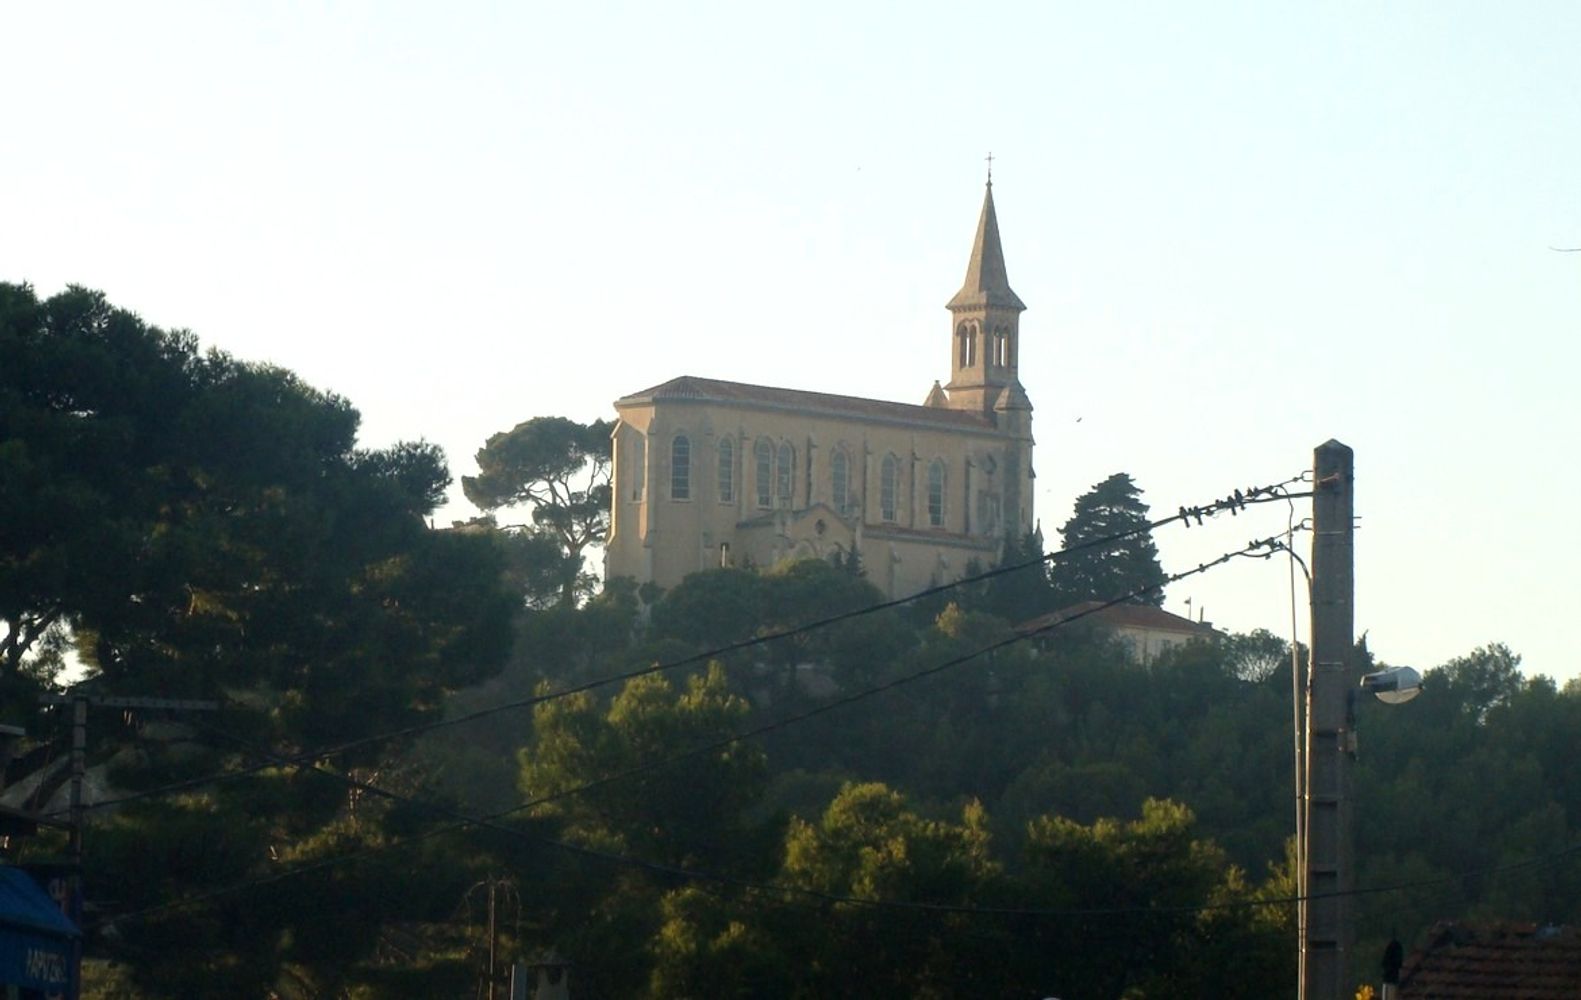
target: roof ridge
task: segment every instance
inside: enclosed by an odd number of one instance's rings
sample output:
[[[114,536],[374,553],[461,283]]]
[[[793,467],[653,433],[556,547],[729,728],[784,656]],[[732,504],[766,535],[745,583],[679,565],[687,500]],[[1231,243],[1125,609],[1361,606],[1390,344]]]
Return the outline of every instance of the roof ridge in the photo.
[[[804,409],[821,408],[843,414],[858,414],[881,419],[914,420],[919,422],[991,430],[994,424],[990,417],[972,411],[922,404],[750,383],[683,375],[616,400],[616,406],[661,400],[690,400],[728,403],[793,406]]]

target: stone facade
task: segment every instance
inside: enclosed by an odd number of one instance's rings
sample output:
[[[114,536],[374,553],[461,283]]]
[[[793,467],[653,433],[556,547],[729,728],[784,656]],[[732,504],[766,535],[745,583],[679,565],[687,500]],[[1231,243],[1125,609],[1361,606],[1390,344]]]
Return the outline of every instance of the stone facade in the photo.
[[[692,572],[723,565],[771,566],[791,558],[846,558],[855,550],[869,581],[896,598],[961,577],[972,560],[985,568],[997,561],[1006,535],[1033,529],[1032,406],[1018,379],[1020,301],[1008,284],[990,183],[985,198],[963,288],[949,301],[951,380],[933,386],[922,406],[684,376],[615,401],[613,517],[606,545],[606,573],[671,587]]]

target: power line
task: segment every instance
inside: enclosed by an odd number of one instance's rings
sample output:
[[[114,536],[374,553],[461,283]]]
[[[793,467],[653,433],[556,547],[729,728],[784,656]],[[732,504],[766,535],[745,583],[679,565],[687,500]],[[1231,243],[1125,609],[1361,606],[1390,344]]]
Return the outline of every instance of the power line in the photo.
[[[940,584],[903,598],[884,601],[764,635],[754,636],[668,662],[656,664],[572,686],[568,688],[478,710],[450,719],[436,720],[349,741],[314,756],[332,756],[378,742],[417,735],[442,728],[464,724],[502,712],[522,708],[654,674],[704,662],[732,653],[825,628],[845,621],[905,605],[1014,572],[1060,560],[1083,550],[1104,547],[1176,522],[1202,521],[1227,510],[1234,515],[1250,504],[1273,502],[1301,495],[1281,492],[1285,487],[1305,480],[1305,472],[1282,482],[1240,491],[1205,505],[1179,508],[1177,513],[1131,529],[1011,565],[999,567],[952,582]]]
[[[331,858],[194,897],[171,902],[106,921],[133,919],[164,910],[195,905],[207,900],[379,853],[386,847],[407,844],[467,826],[480,827],[607,862],[638,867],[664,875],[694,881],[708,881],[756,893],[805,898],[816,902],[937,913],[1016,917],[1098,917],[1136,914],[1189,913],[1245,907],[1282,906],[1313,899],[1380,894],[1441,885],[1471,877],[1492,875],[1559,864],[1581,850],[1578,845],[1519,862],[1447,875],[1323,894],[1251,899],[1178,906],[1059,908],[986,907],[958,904],[874,899],[742,879],[720,873],[664,864],[539,837],[497,821],[507,815],[699,754],[791,724],[943,670],[1155,590],[1151,587],[1106,602],[1043,629],[1016,635],[956,659],[753,730],[517,806],[488,817],[470,817],[445,807],[375,786],[313,764],[311,769],[382,797],[442,813],[458,821],[453,825],[368,850]],[[1266,557],[1281,547],[1277,535],[1165,579],[1167,585],[1242,556]],[[276,756],[267,766],[303,766],[300,760]],[[1044,558],[1000,570],[1005,573],[1042,562]],[[638,676],[681,664],[677,663],[645,669]],[[765,638],[781,638],[790,631]]]
[[[844,706],[945,671],[992,652],[1049,633],[1101,611],[1156,591],[1160,586],[1198,575],[1241,557],[1268,558],[1278,551],[1279,536],[1249,542],[1245,547],[1167,577],[1162,585],[1140,588],[1061,619],[1042,628],[1017,633],[931,667],[862,690],[805,711],[568,788],[481,817],[469,816],[442,805],[410,797],[325,769],[317,764],[271,754],[259,768],[292,766],[305,767],[375,795],[422,807],[454,819],[455,823],[357,852],[303,865],[293,869],[113,918],[133,919],[169,909],[201,904],[222,896],[373,855],[396,846],[408,846],[470,825],[528,839],[548,847],[694,881],[711,881],[743,888],[808,896],[827,902],[848,902],[875,905],[875,901],[754,882],[722,874],[657,863],[532,835],[500,823],[506,817],[724,748],[810,719]],[[907,908],[932,910],[940,907],[909,903]]]
[[[396,846],[406,846],[467,826],[481,827],[519,839],[601,861],[641,869],[691,882],[709,882],[763,894],[805,899],[824,904],[842,904],[879,909],[955,915],[1036,918],[1156,916],[1293,905],[1303,901],[1378,895],[1440,886],[1468,878],[1497,876],[1558,865],[1581,851],[1581,845],[1573,845],[1532,858],[1444,875],[1318,894],[1298,894],[1168,906],[1140,905],[1101,907],[1001,907],[872,898],[741,878],[714,871],[666,864],[535,835],[497,822],[512,810],[483,817],[466,816],[446,806],[392,791],[312,764],[312,770],[378,796],[455,818],[459,822],[359,851],[314,862],[285,871],[98,921],[89,929],[201,904],[218,898],[351,861],[362,860]]]
[[[1141,588],[1076,612],[1041,628],[1014,634],[943,662],[852,693],[751,729],[700,745],[659,760],[636,766],[591,782],[520,804],[499,815],[507,815],[586,791],[696,756],[723,749],[738,742],[789,727],[846,706],[944,672],[1012,645],[1038,637],[1113,607],[1153,593],[1161,587],[1200,574],[1237,558],[1251,556],[1264,557],[1260,550],[1266,548],[1271,556],[1278,541],[1276,537],[1251,542],[1243,549],[1228,553],[1192,569],[1167,576],[1163,584]]]
[[[1177,522],[1187,525],[1229,511],[1233,516],[1250,505],[1281,501],[1310,494],[1289,492],[1287,487],[1305,481],[1311,473],[1303,472],[1280,482],[1236,491],[1208,504],[1179,508],[1176,513],[1127,530],[1019,562],[932,587],[906,597],[884,601],[789,628],[747,638],[684,657],[577,684],[567,688],[491,706],[448,719],[438,719],[353,739],[330,747],[281,755],[286,763],[300,765],[394,739],[408,738],[441,729],[470,723],[505,712],[530,707],[615,684],[708,661],[721,656],[822,629],[852,619],[899,607],[1015,572],[1058,561],[1085,550],[1108,546]],[[87,810],[97,810],[241,778],[267,770],[276,765],[262,764],[178,781],[83,806]],[[1150,588],[1115,601],[1121,603],[1159,588]],[[1104,605],[1074,617],[1081,617],[1113,605]],[[1175,581],[1168,577],[1161,586]]]

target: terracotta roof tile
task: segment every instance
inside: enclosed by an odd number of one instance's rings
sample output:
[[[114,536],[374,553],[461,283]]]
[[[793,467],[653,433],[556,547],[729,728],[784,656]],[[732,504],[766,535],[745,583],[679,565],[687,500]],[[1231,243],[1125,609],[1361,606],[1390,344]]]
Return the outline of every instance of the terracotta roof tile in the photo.
[[[1209,625],[1193,621],[1151,605],[1121,604],[1098,610],[1104,602],[1093,600],[1078,603],[1043,615],[1021,624],[1017,630],[1024,632],[1036,632],[1073,618],[1094,622],[1114,628],[1128,627],[1196,634],[1208,639],[1219,633]]]
[[[690,376],[682,376],[616,400],[616,407],[665,400],[681,400],[735,404],[791,410],[803,413],[821,413],[841,417],[861,417],[886,421],[988,431],[993,429],[989,419],[979,413],[934,406],[901,403],[801,390],[762,386]]]
[[[1433,926],[1426,946],[1412,953],[1401,968],[1399,1000],[1571,1000],[1581,996],[1581,928],[1554,926],[1541,927],[1530,923],[1467,925],[1445,921]]]

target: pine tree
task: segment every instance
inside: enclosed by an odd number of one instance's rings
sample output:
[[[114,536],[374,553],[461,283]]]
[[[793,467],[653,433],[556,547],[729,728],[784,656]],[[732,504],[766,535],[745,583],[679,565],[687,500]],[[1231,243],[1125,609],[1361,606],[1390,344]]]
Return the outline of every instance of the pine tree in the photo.
[[[1052,603],[1047,563],[1043,562],[1043,542],[1041,532],[1035,530],[1019,536],[1007,532],[998,568],[1005,569],[1015,566],[1021,567],[991,578],[986,584],[986,600],[982,602],[985,610],[1012,623],[1024,622],[1059,606]]]
[[[1060,530],[1065,551],[1071,553],[1054,562],[1052,577],[1058,607],[1088,600],[1108,601],[1130,593],[1130,603],[1162,605],[1165,579],[1149,529],[1148,507],[1141,499],[1141,491],[1127,473],[1117,473],[1098,484],[1076,501],[1073,515]],[[1094,545],[1099,540],[1123,535],[1112,542]]]

